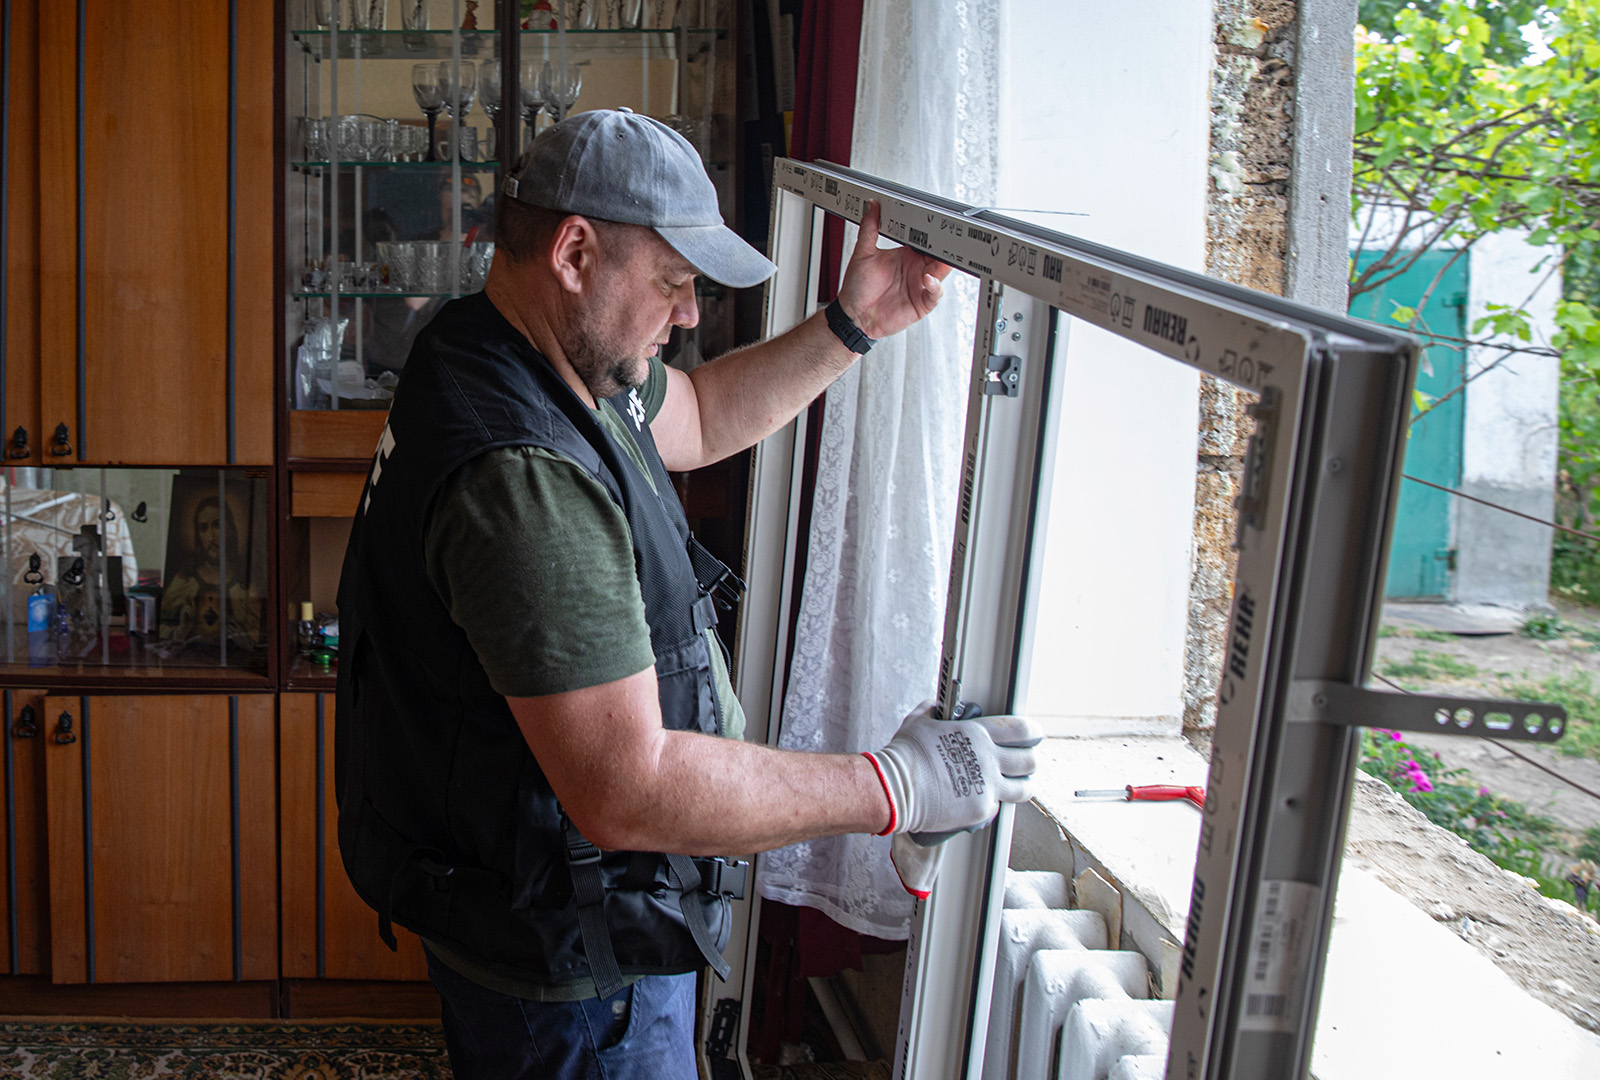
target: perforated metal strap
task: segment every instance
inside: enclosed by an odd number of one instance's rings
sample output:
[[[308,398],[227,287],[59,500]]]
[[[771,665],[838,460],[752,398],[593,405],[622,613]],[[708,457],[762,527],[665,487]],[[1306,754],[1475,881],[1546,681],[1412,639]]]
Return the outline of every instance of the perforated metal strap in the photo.
[[[686,926],[701,953],[721,980],[726,981],[731,969],[710,933],[697,894],[701,891],[702,879],[694,860],[681,854],[667,854],[666,858],[680,889],[680,906]]]
[[[600,867],[601,853],[564,816],[562,821],[567,861],[573,885],[581,939],[598,995],[603,1000],[624,988],[623,978],[616,959],[603,908],[605,890]]]

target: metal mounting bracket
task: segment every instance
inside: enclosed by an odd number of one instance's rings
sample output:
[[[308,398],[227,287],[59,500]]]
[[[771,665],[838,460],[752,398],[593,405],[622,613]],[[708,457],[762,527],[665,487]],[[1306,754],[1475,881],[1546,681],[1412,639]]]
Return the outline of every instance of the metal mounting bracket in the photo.
[[[1016,398],[1020,393],[1021,362],[1019,357],[1011,355],[990,355],[987,359],[987,372],[983,390],[984,395],[989,396],[1003,395]]]
[[[1565,709],[1552,703],[1469,698],[1423,694],[1385,692],[1323,680],[1296,680],[1291,687],[1287,719],[1293,721],[1449,735],[1479,736],[1518,741],[1555,742],[1565,733],[1568,718]]]

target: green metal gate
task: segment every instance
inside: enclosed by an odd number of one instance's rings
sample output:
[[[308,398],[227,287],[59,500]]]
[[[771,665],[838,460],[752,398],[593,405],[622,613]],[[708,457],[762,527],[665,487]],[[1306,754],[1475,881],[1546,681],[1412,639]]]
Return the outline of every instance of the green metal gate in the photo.
[[[1461,473],[1465,364],[1463,348],[1438,343],[1426,349],[1416,385],[1422,410],[1414,413],[1404,457],[1404,474],[1449,487],[1458,487]],[[1450,599],[1455,550],[1452,541],[1451,495],[1415,482],[1404,482],[1401,489],[1385,591],[1388,598]],[[1419,310],[1418,330],[1459,339],[1467,337],[1468,256],[1462,256],[1450,264],[1453,251],[1431,251],[1422,255],[1408,270],[1376,290],[1361,295],[1350,305],[1350,314],[1382,324],[1397,326],[1390,314],[1399,306],[1416,308],[1428,294],[1426,305]],[[1368,254],[1357,258],[1357,269],[1363,269],[1375,259]]]

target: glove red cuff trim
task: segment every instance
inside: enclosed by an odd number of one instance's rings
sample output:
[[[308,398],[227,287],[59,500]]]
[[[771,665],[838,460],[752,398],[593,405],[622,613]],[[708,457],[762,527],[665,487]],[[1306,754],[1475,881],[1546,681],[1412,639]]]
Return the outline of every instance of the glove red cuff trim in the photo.
[[[870,752],[862,752],[862,756],[870,762],[879,780],[889,805],[890,813],[889,822],[885,829],[873,835],[884,836],[889,835],[894,832],[899,820],[899,813],[882,768],[875,755]]]
[[[904,890],[915,898],[920,901],[927,901],[931,895],[931,890],[920,890],[912,888],[901,879],[901,883]]]

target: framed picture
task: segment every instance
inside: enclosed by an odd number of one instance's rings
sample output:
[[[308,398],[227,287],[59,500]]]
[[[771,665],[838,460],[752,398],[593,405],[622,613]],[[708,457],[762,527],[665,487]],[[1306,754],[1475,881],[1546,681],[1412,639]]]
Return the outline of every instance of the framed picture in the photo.
[[[230,477],[221,481],[217,472],[177,474],[173,476],[159,619],[159,641],[173,651],[220,652],[224,631],[230,652],[247,653],[264,649],[265,565],[266,554],[265,484],[259,480]]]

